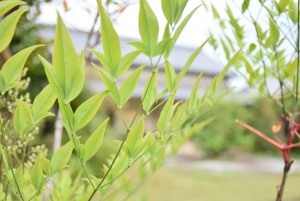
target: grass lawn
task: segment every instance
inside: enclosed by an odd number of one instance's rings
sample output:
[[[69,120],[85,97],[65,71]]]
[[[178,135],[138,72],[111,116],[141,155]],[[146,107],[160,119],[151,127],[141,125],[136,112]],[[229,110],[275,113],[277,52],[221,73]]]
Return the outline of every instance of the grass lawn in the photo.
[[[141,200],[141,197],[147,197],[147,201],[274,201],[276,196],[276,187],[281,181],[281,174],[248,172],[215,172],[204,170],[190,170],[174,167],[163,167],[144,184],[139,190],[130,200]],[[296,172],[289,175],[285,189],[283,201],[300,201],[300,172]]]

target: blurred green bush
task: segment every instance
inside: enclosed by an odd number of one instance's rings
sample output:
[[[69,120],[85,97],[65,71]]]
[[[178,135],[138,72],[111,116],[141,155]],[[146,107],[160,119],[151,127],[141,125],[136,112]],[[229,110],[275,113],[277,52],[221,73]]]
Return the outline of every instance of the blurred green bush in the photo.
[[[280,113],[276,111],[272,101],[266,98],[257,99],[252,105],[248,105],[232,100],[224,100],[207,112],[201,118],[205,119],[212,115],[215,116],[215,120],[200,132],[195,135],[193,139],[197,146],[209,156],[215,156],[226,155],[229,151],[236,150],[234,151],[253,152],[270,155],[278,154],[277,150],[247,130],[235,124],[235,120],[239,119],[254,127],[272,138],[272,125],[276,122],[280,121],[279,116]]]

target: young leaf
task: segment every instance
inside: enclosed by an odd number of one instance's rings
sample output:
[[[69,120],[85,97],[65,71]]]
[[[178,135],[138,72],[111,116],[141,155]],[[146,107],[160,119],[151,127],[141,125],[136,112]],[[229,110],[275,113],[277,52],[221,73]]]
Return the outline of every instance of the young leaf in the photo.
[[[5,1],[1,1],[0,4],[0,16],[2,16],[10,10],[15,7],[18,6],[26,4],[25,2],[17,0],[11,0],[7,1],[7,0]]]
[[[47,112],[53,105],[57,97],[53,89],[50,85],[47,85],[36,97],[34,101],[32,107],[34,123],[40,120],[42,116],[44,116]]]
[[[38,159],[33,166],[31,172],[31,180],[36,190],[40,190],[40,189],[42,186],[44,182],[43,174],[43,170],[41,161],[42,160]]]
[[[247,10],[249,6],[250,0],[244,0],[242,6],[242,13],[243,13]]]
[[[48,61],[43,58],[44,57],[39,56],[39,58],[41,61],[44,67],[46,74],[48,80],[51,86],[55,92],[58,98],[62,100],[66,99],[64,94],[63,89],[60,85],[53,67]]]
[[[178,9],[178,1],[176,0],[162,0],[161,3],[161,5],[163,12],[164,15],[170,25],[173,25],[175,20],[174,18],[176,10]]]
[[[135,70],[123,83],[121,87],[119,92],[120,94],[120,103],[119,107],[122,107],[127,101],[130,97],[134,91],[136,87],[140,76],[142,71],[145,66],[143,65]]]
[[[112,97],[118,106],[121,105],[120,102],[120,96],[119,91],[117,87],[115,82],[108,77],[104,71],[99,68],[95,65],[94,65],[96,69],[97,69],[104,84],[106,89],[109,90],[110,93]]]
[[[171,63],[167,60],[165,62],[165,66],[166,82],[167,88],[169,92],[173,92],[174,86],[174,82],[176,78],[176,74],[174,68]]]
[[[168,100],[165,105],[160,114],[157,124],[158,131],[162,134],[165,128],[167,123],[169,122],[173,115],[173,106],[175,95],[172,95]]]
[[[114,28],[112,23],[103,6],[101,0],[97,0],[99,12],[99,14],[101,21],[101,31],[102,43],[105,57],[108,65],[111,70],[107,72],[109,72],[113,78],[116,78],[116,72],[120,62],[121,57],[121,53],[120,40],[118,35]]]
[[[76,110],[74,116],[74,130],[76,131],[83,127],[89,122],[90,122],[97,112],[103,100],[107,93],[106,92],[102,92],[90,98],[79,106]]]
[[[191,55],[186,62],[182,69],[178,75],[175,80],[175,89],[177,89],[178,88],[181,81],[186,73],[190,67],[191,65],[197,57],[206,43],[211,39],[209,38],[201,44],[201,46],[196,49]]]
[[[84,163],[88,161],[92,156],[94,156],[101,146],[103,141],[103,137],[105,132],[106,126],[109,120],[110,119],[106,119],[94,132],[87,140],[84,145],[83,152],[83,161]]]
[[[156,44],[158,39],[159,29],[159,25],[156,17],[154,13],[148,3],[147,0],[140,0],[139,20],[139,32],[143,42],[147,50],[147,55],[151,57],[152,57],[153,50]]]
[[[109,74],[112,74],[111,68],[110,68],[106,58],[104,54],[95,50],[91,49],[88,50],[93,53],[97,58],[104,68]]]
[[[204,72],[202,72],[198,77],[194,85],[190,96],[188,102],[188,111],[191,113],[193,110],[197,97],[197,95],[199,84]]]
[[[134,51],[132,52],[131,52],[123,56],[120,61],[118,68],[117,67],[116,78],[117,78],[126,72],[132,64],[135,59],[141,52],[142,51]]]
[[[50,163],[51,163],[52,174],[53,174],[59,171],[65,167],[65,166],[68,162],[71,156],[73,149],[73,144],[69,142],[63,146],[57,151],[53,155]]]
[[[29,105],[22,101],[18,100],[18,102],[16,110],[14,114],[14,120],[13,118],[14,126],[14,127],[17,133],[21,136],[22,136],[30,129],[32,125],[31,121],[32,113],[31,109],[29,106]]]
[[[165,51],[164,52],[164,57],[167,58],[168,58],[171,52],[175,45],[175,44],[179,37],[181,33],[191,18],[200,6],[198,6],[190,12],[183,20],[175,31],[173,37],[172,35],[172,40],[168,46],[167,50]]]
[[[2,72],[5,79],[5,83],[6,87],[5,86],[6,90],[8,86],[12,84],[19,78],[26,61],[30,54],[37,48],[43,46],[41,45],[35,45],[20,51],[5,62],[2,68]]]
[[[54,43],[53,56],[53,64],[56,77],[58,81],[59,85],[63,92],[64,96],[64,102],[68,103],[78,96],[82,88],[84,83],[85,71],[84,57],[83,52],[78,60],[77,54],[69,32],[58,13],[57,23],[57,27],[55,35]]]
[[[182,14],[185,8],[188,1],[189,0],[177,0],[178,2],[178,7],[175,14],[174,19],[175,19],[174,21],[176,25],[177,23],[181,18],[182,16]]]
[[[65,126],[68,132],[68,134],[72,132],[73,129],[74,131],[74,116],[73,111],[69,103],[67,104],[66,104],[60,99],[58,99],[59,107],[61,113],[63,118],[64,123],[65,122],[64,126]]]
[[[148,113],[151,107],[154,103],[156,99],[157,91],[157,71],[154,71],[152,75],[147,82],[146,87],[145,85],[142,97],[142,101],[144,110]]]
[[[17,24],[20,18],[28,9],[29,8],[22,8],[15,11],[8,16],[3,19],[0,23],[0,52],[2,52],[10,43],[14,34],[16,27]]]
[[[51,176],[52,172],[51,168],[51,164],[49,160],[42,155],[41,154],[41,159],[42,167],[47,176]]]
[[[129,158],[131,158],[133,155],[135,151],[135,150],[142,140],[144,132],[144,117],[142,117],[132,130],[131,129],[130,133],[129,133],[125,143],[126,145],[125,153],[126,153]]]

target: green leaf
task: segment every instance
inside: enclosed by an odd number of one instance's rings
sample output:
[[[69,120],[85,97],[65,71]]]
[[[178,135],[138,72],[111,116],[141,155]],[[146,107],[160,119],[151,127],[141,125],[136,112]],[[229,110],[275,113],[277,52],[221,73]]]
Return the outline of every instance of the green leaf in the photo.
[[[151,107],[154,103],[156,99],[157,91],[157,77],[158,79],[157,71],[154,71],[152,75],[147,82],[143,92],[142,99],[143,109],[148,113],[151,108]]]
[[[13,120],[14,124],[14,127],[17,133],[21,136],[22,136],[27,133],[32,126],[33,124],[31,123],[32,113],[31,109],[28,104],[20,100],[18,100],[18,102],[17,107],[15,111]]]
[[[56,77],[60,87],[62,89],[64,96],[64,102],[68,103],[78,96],[83,87],[85,74],[84,54],[82,53],[79,59],[77,58],[77,54],[73,43],[70,35],[67,28],[63,22],[59,14],[57,20],[57,25],[54,42],[53,57],[53,64]]]
[[[42,155],[40,157],[41,159],[42,167],[47,176],[51,176],[52,172],[51,168],[51,164],[49,160]]]
[[[138,68],[125,80],[120,88],[119,92],[120,94],[120,103],[119,107],[121,107],[126,103],[133,93],[138,83],[139,79],[140,76],[143,69],[144,69],[145,65],[142,66]]]
[[[133,42],[128,42],[128,44],[134,46],[137,50],[146,55],[148,55],[148,51],[147,48],[143,42],[139,41],[131,41]]]
[[[61,113],[64,121],[65,122],[64,126],[65,126],[68,132],[68,134],[72,133],[72,132],[74,129],[74,116],[73,111],[69,103],[68,104],[64,103],[61,99],[58,99],[59,107]]]
[[[36,97],[33,103],[32,108],[33,114],[33,118],[35,123],[40,120],[42,116],[44,116],[47,112],[53,105],[57,98],[57,97],[53,89],[50,85],[47,85]]]
[[[268,47],[272,46],[273,48],[273,45],[277,43],[280,37],[280,32],[275,22],[270,18],[269,19],[269,23],[270,35],[266,42],[266,46]]]
[[[191,18],[200,6],[198,6],[192,10],[183,20],[177,28],[174,33],[174,34],[171,39],[172,39],[172,40],[168,46],[168,48],[165,52],[164,50],[164,57],[167,58],[168,58],[178,39],[183,30]]]
[[[178,9],[178,1],[176,0],[162,0],[161,3],[161,5],[163,12],[164,15],[170,25],[173,25],[175,20],[174,18],[176,10]]]
[[[18,6],[26,4],[25,2],[17,0],[7,0],[5,1],[1,1],[0,4],[0,16],[2,16],[10,10],[15,7]]]
[[[39,56],[39,58],[41,61],[44,67],[46,74],[48,80],[51,86],[54,90],[56,94],[59,99],[64,100],[65,98],[63,90],[60,85],[53,67],[48,61],[43,58],[44,57]]]
[[[122,104],[119,103],[121,103],[119,91],[117,87],[115,82],[108,77],[104,71],[99,68],[95,65],[93,64],[96,69],[97,69],[104,84],[107,90],[109,90],[110,93],[112,97],[118,106]]]
[[[13,37],[16,27],[17,24],[20,18],[28,9],[29,8],[22,8],[15,11],[3,19],[0,23],[0,52],[2,52],[10,43]]]
[[[248,9],[250,2],[250,0],[244,0],[242,6],[242,13],[243,13]]]
[[[209,38],[201,44],[201,46],[196,49],[191,55],[186,62],[182,69],[178,75],[175,80],[175,89],[178,89],[180,83],[186,73],[190,67],[191,65],[197,57],[206,43],[211,39]]]
[[[297,23],[298,21],[298,9],[296,3],[294,1],[290,0],[289,3],[289,10],[288,8],[289,14],[289,18],[294,22],[292,23]]]
[[[21,75],[23,69],[26,61],[30,54],[37,48],[43,46],[41,45],[36,45],[22,50],[7,60],[4,64],[2,68],[2,72],[3,76],[5,79],[5,85],[3,93],[8,89],[9,85],[13,84]]]
[[[9,167],[8,158],[7,160],[7,155],[5,147],[1,144],[0,143],[1,158],[1,159],[3,162],[6,173],[8,172],[10,168]]]
[[[63,169],[67,163],[68,163],[71,156],[73,150],[73,146],[72,143],[69,142],[57,150],[52,157],[50,164],[51,163],[52,174],[53,174]]]
[[[134,157],[132,156],[136,155],[135,150],[137,147],[141,142],[143,138],[144,130],[144,117],[142,117],[132,130],[129,133],[125,143],[125,149],[124,149],[126,154],[129,158]]]
[[[173,106],[175,95],[175,94],[170,97],[169,98],[161,112],[159,116],[159,118],[157,124],[158,131],[159,131],[161,135],[163,133],[168,122],[169,122],[173,115]]]
[[[298,58],[296,57],[292,62],[288,64],[285,70],[286,77],[290,77],[296,75],[297,68]]]
[[[152,56],[164,55],[163,54],[166,50],[167,52],[168,47],[170,44],[172,40],[168,39],[164,39],[166,40],[163,40],[156,44],[156,45],[153,50]]]
[[[153,52],[154,48],[156,45],[158,38],[159,30],[159,26],[158,21],[153,11],[146,0],[140,0],[139,20],[139,32],[143,42],[147,50],[147,55],[151,57]]]
[[[111,71],[108,71],[113,78],[116,78],[116,72],[120,62],[121,57],[121,53],[120,40],[118,35],[114,28],[109,16],[107,14],[102,4],[101,0],[97,0],[99,12],[99,14],[101,21],[101,31],[102,43],[105,57],[110,70]]]
[[[84,145],[83,152],[83,161],[84,163],[89,160],[92,156],[94,156],[100,148],[102,144],[105,131],[109,119],[106,119],[91,135],[87,140]]]
[[[108,92],[104,92],[97,94],[90,98],[79,106],[76,110],[74,114],[74,130],[76,131],[80,129],[85,126],[88,122],[90,122],[97,112],[103,100],[107,93]]]
[[[142,51],[135,51],[131,52],[127,54],[122,57],[118,67],[117,70],[116,74],[116,78],[118,78],[126,72],[130,67],[135,59],[141,52]]]
[[[176,78],[176,74],[174,68],[171,63],[167,60],[165,62],[165,66],[166,82],[167,88],[169,92],[173,92],[174,88],[174,82]]]
[[[199,84],[204,72],[202,72],[198,77],[195,83],[194,84],[191,94],[188,100],[188,109],[189,113],[192,113],[195,103],[196,103],[197,95]]]
[[[36,190],[40,190],[40,189],[43,185],[44,181],[43,172],[42,164],[40,159],[38,159],[33,166],[31,172],[31,180]]]
[[[177,11],[175,14],[174,21],[176,25],[177,23],[181,18],[183,12],[187,4],[188,0],[177,0],[178,2],[178,7],[176,11]]]

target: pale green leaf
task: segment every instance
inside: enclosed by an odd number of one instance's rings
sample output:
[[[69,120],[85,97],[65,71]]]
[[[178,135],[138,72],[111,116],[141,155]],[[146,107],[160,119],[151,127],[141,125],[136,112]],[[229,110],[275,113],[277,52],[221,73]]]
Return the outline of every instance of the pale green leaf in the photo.
[[[73,146],[72,143],[69,142],[57,150],[54,154],[51,159],[51,166],[52,174],[53,174],[63,169],[69,161],[70,158],[73,150]]]
[[[159,118],[157,124],[158,131],[159,131],[161,135],[163,133],[167,123],[169,122],[173,114],[173,106],[175,95],[172,95],[172,96],[168,98],[168,100],[164,106],[164,107],[161,112],[159,116]]]
[[[122,107],[127,101],[130,97],[134,91],[138,83],[139,79],[140,76],[142,71],[145,66],[144,64],[143,66],[142,66],[138,68],[125,80],[120,88],[119,92],[120,94],[120,103],[119,107]]]
[[[109,74],[112,74],[112,69],[110,68],[108,63],[104,54],[95,50],[91,49],[88,50],[93,53],[97,58],[104,68]]]
[[[59,107],[62,117],[63,117],[63,120],[65,123],[64,127],[65,126],[69,134],[74,128],[74,116],[73,111],[69,103],[68,104],[64,103],[61,99],[58,99]]]
[[[6,87],[5,87],[7,90],[7,87],[15,82],[20,77],[26,61],[29,56],[34,50],[43,45],[35,45],[20,51],[16,54],[7,60],[4,64],[2,68],[2,73],[5,79],[5,83]]]
[[[20,18],[28,9],[29,8],[22,8],[15,11],[3,19],[0,23],[0,52],[2,52],[10,43],[13,37],[16,27],[17,24]]]
[[[242,13],[243,13],[248,9],[250,2],[250,0],[244,0],[242,6]]]
[[[122,104],[119,103],[121,102],[120,97],[119,91],[117,87],[115,82],[109,77],[108,78],[108,74],[107,76],[106,73],[95,65],[94,66],[98,71],[103,82],[107,90],[109,90],[110,93],[112,97],[118,106]]]
[[[144,117],[142,117],[132,130],[129,133],[125,143],[126,144],[126,148],[125,152],[130,159],[135,153],[134,153],[137,147],[141,142],[143,137],[144,131]]]
[[[128,42],[128,44],[134,46],[137,50],[146,55],[148,55],[148,51],[147,48],[143,42],[139,41],[131,41],[133,42]]]
[[[178,2],[178,9],[177,7],[175,15],[174,17],[174,21],[176,25],[177,23],[181,18],[182,16],[182,14],[188,2],[188,0],[177,0]]]
[[[51,164],[49,160],[42,155],[41,154],[41,159],[42,167],[47,176],[51,176],[52,172],[51,168]]]
[[[58,81],[59,85],[63,92],[64,96],[64,102],[68,103],[78,96],[83,86],[85,73],[84,72],[85,68],[84,63],[84,56],[82,52],[80,59],[77,58],[77,54],[69,32],[67,28],[63,22],[59,14],[58,14],[57,21],[57,25],[54,42],[53,57],[53,64],[56,77]]]
[[[102,144],[105,131],[107,123],[108,123],[109,119],[106,119],[89,137],[85,143],[84,146],[83,151],[84,149],[83,160],[84,163],[90,159],[90,158],[96,154],[96,153],[100,148]]]
[[[58,82],[57,77],[53,67],[48,61],[43,58],[44,57],[39,56],[40,59],[44,67],[46,74],[48,80],[51,86],[54,90],[56,94],[59,99],[64,100],[65,98],[63,90],[60,85],[59,80]]]
[[[40,189],[42,186],[44,182],[43,171],[42,164],[40,159],[36,160],[36,161],[32,167],[31,172],[31,180],[36,190],[40,190]]]
[[[286,66],[285,73],[287,77],[292,77],[290,76],[296,75],[297,68],[298,58],[296,57],[293,61]]]
[[[174,82],[176,78],[176,74],[174,68],[171,63],[167,60],[165,62],[165,66],[166,82],[167,88],[169,92],[173,92],[174,86]]]
[[[204,72],[202,72],[198,77],[195,83],[194,84],[191,94],[188,100],[188,110],[191,114],[192,113],[197,97],[197,95],[199,84]]]
[[[164,15],[170,25],[173,25],[175,20],[174,17],[176,15],[175,13],[178,8],[178,1],[176,0],[162,0],[161,3],[161,5],[163,12]]]
[[[112,73],[111,74],[113,78],[114,77],[115,79],[116,72],[120,62],[121,57],[121,53],[120,40],[118,35],[114,28],[109,16],[107,14],[102,4],[101,0],[97,0],[99,12],[99,14],[101,21],[101,32],[102,44],[104,52],[105,57],[111,71],[107,71]]]
[[[141,52],[142,51],[135,51],[131,52],[127,54],[122,57],[120,62],[118,68],[117,67],[116,78],[117,78],[125,73],[130,67],[135,59]]]
[[[4,1],[0,1],[0,16],[2,16],[10,10],[15,7],[18,6],[26,4],[25,2],[17,0],[2,0]]]
[[[152,56],[164,55],[163,54],[164,52],[168,50],[168,46],[171,44],[172,40],[170,39],[167,39],[163,40],[156,44],[156,45],[153,50]]]
[[[168,58],[178,39],[183,30],[187,24],[190,20],[191,18],[200,6],[198,6],[192,10],[182,21],[178,27],[176,29],[174,33],[174,34],[171,39],[172,39],[172,40],[168,46],[168,48],[165,52],[164,50],[164,57],[167,58]]]
[[[105,92],[101,92],[103,93],[99,93],[90,98],[79,106],[76,110],[74,114],[74,130],[76,131],[80,129],[85,126],[88,122],[90,122],[97,112],[103,100],[107,93]]]
[[[43,116],[53,105],[57,98],[57,96],[54,91],[52,87],[53,86],[47,85],[36,97],[34,101],[32,106],[33,116],[34,121],[37,122],[38,118],[39,120],[42,114]]]
[[[206,43],[211,39],[209,38],[201,44],[201,46],[196,49],[191,55],[186,62],[182,69],[178,75],[175,80],[175,89],[177,89],[178,88],[181,81],[186,73],[190,67],[191,65],[197,57]]]
[[[17,107],[15,111],[13,120],[14,124],[14,127],[17,133],[21,136],[22,136],[27,132],[29,131],[33,124],[31,122],[32,113],[31,109],[28,104],[22,101],[18,100],[18,102]]]
[[[289,14],[289,18],[295,23],[299,22],[298,21],[298,11],[297,13],[298,9],[296,3],[294,1],[290,0],[289,3],[289,10],[288,8]]]
[[[140,0],[139,20],[139,32],[143,42],[147,50],[147,55],[151,57],[155,46],[157,42],[158,38],[159,30],[159,26],[158,21],[153,11],[146,0]]]
[[[142,97],[143,109],[148,113],[151,108],[151,106],[155,103],[157,92],[157,77],[158,79],[157,71],[154,71],[152,75],[147,82],[143,92]]]

